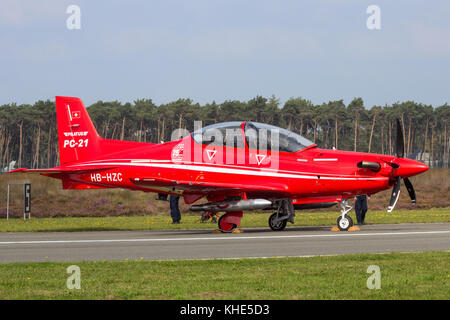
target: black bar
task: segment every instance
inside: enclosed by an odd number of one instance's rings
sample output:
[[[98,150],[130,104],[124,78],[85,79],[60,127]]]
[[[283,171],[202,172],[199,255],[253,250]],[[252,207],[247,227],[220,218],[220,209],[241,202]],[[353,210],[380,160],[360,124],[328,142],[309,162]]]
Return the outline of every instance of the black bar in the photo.
[[[252,301],[240,300],[208,300],[204,301],[192,300],[170,300],[162,301],[158,300],[146,301],[23,301],[0,301],[1,310],[9,309],[19,315],[25,312],[36,312],[53,309],[59,307],[70,311],[75,315],[85,315],[87,308],[91,316],[103,316],[109,313],[113,315],[126,312],[146,312],[150,315],[161,314],[155,318],[174,319],[243,319],[247,320],[256,319],[290,319],[326,317],[332,318],[342,314],[347,315],[369,313],[374,316],[384,317],[388,314],[395,316],[409,317],[426,308],[435,311],[441,310],[445,312],[448,307],[448,301],[419,301],[415,300],[399,301],[386,300],[378,301],[335,300],[329,301],[287,300],[256,300]],[[305,317],[308,312],[311,316]]]
[[[24,213],[30,213],[31,209],[31,184],[24,184]]]

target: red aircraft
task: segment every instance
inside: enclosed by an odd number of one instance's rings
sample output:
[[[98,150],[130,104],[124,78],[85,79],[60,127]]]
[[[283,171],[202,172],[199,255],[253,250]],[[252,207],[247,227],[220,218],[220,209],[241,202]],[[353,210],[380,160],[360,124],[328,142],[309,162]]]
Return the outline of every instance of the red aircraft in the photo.
[[[178,140],[159,144],[104,139],[99,136],[80,98],[56,96],[56,103],[60,158],[60,166],[48,169],[18,169],[11,172],[34,172],[62,180],[63,189],[86,189],[121,188],[182,196],[188,205],[206,197],[207,203],[191,205],[190,210],[208,212],[226,212],[218,219],[218,227],[223,232],[231,232],[239,226],[244,210],[275,210],[268,220],[271,230],[284,230],[288,221],[294,223],[295,210],[329,207],[339,203],[342,211],[336,222],[340,230],[347,230],[354,224],[347,214],[351,208],[347,200],[362,193],[370,195],[389,188],[393,189],[388,211],[392,211],[399,197],[402,177],[413,203],[415,203],[415,192],[408,177],[424,172],[429,168],[424,164],[404,157],[402,128],[397,120],[397,156],[323,149],[307,139],[287,130],[266,124],[246,121],[220,123],[200,128]]]

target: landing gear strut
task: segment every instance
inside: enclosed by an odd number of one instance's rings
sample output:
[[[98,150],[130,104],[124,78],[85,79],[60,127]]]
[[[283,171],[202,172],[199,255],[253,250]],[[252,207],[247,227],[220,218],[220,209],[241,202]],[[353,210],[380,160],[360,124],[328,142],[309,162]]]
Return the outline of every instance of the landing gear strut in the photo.
[[[348,201],[349,200],[345,199],[340,203],[341,209],[341,214],[337,219],[337,223],[339,230],[343,231],[347,231],[349,228],[353,226],[353,221],[349,215],[346,214],[352,209],[352,206],[348,205]]]
[[[295,210],[292,204],[291,199],[283,199],[278,202],[278,206],[277,211],[270,216],[269,221],[269,227],[274,231],[280,231],[284,230],[286,226],[288,221],[294,223]]]
[[[217,213],[212,211],[204,211],[201,216],[200,221],[201,223],[205,223],[206,222],[210,219],[211,219],[211,223],[217,223],[217,218],[216,220]]]

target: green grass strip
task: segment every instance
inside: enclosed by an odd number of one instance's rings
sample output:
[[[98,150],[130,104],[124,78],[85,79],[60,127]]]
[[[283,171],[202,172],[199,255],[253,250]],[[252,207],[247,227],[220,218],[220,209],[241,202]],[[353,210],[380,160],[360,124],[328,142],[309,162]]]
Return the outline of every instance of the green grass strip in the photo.
[[[450,281],[448,252],[424,252],[419,253],[362,254],[303,258],[270,258],[219,260],[144,261],[94,262],[55,263],[20,263],[0,264],[0,299],[7,299],[448,299]],[[81,289],[67,289],[66,285],[67,277],[66,268],[74,263],[81,268]],[[378,265],[381,271],[381,289],[367,289],[367,279],[372,275],[366,272],[369,265]]]

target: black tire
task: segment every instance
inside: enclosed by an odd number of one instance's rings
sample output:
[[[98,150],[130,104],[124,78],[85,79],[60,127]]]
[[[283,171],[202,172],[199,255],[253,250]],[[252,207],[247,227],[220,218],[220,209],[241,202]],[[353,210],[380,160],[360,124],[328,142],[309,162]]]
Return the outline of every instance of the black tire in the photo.
[[[277,215],[277,213],[273,213],[269,218],[268,222],[271,229],[271,230],[276,231],[281,231],[285,229],[287,224],[287,220],[283,220],[278,222],[279,223],[274,223],[274,221],[273,221]]]
[[[340,231],[346,231],[351,227],[353,226],[353,221],[351,217],[349,215],[345,214],[344,219],[346,220],[342,220],[342,216],[340,215],[337,219],[337,225]]]
[[[224,214],[219,218],[218,223],[218,228],[221,232],[226,233],[232,233],[237,227],[237,225],[235,224],[224,224],[223,222],[223,218],[225,218],[226,214]]]

